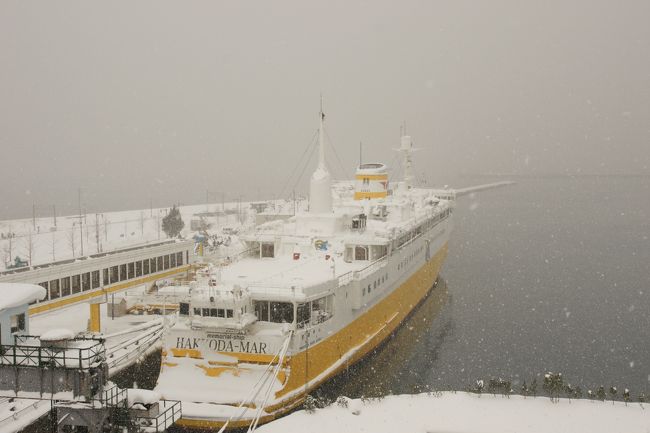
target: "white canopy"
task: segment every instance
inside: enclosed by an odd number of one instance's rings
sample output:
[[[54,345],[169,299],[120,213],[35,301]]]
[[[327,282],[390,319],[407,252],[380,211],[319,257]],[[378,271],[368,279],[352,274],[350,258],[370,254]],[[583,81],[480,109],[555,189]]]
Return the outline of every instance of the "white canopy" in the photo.
[[[47,295],[46,289],[38,285],[22,283],[0,283],[0,310],[3,310],[16,307],[36,301],[44,299]]]

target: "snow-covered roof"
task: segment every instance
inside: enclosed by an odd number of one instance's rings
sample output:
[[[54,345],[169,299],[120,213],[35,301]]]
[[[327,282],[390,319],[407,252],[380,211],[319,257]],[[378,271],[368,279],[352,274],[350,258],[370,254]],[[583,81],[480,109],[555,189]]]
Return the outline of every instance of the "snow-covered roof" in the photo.
[[[53,341],[72,340],[75,336],[75,332],[68,329],[62,328],[55,328],[57,329],[52,329],[44,333],[40,337],[40,341]]]
[[[30,303],[35,301],[44,299],[47,294],[46,289],[38,285],[22,283],[0,283],[0,310],[3,310],[16,307]]]

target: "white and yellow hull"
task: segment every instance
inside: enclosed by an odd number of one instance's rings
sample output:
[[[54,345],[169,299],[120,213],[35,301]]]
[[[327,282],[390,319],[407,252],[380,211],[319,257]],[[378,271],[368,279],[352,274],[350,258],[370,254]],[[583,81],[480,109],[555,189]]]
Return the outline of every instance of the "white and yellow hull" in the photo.
[[[337,331],[307,348],[288,355],[277,379],[281,384],[265,407],[259,423],[268,422],[284,414],[300,405],[308,393],[346,368],[359,361],[384,341],[404,320],[427,295],[434,285],[447,252],[447,232],[443,238],[438,240],[438,250],[432,253],[429,260],[424,260],[422,265],[390,292]],[[245,363],[265,364],[273,360],[274,354],[223,352],[227,356],[237,358],[237,362],[230,365],[204,362],[201,349],[183,348],[171,348],[173,357],[168,356],[162,365],[161,378],[167,369],[179,368],[173,359],[184,358],[193,358],[199,368],[203,369],[208,376],[216,376],[223,373],[239,376],[238,365]],[[228,428],[247,427],[252,421],[255,412],[253,404],[242,416],[240,411],[237,417],[199,414],[188,411],[193,403],[184,401],[183,418],[179,421],[180,425],[196,429],[218,428],[228,422]],[[229,406],[238,406],[238,401],[232,401]],[[216,387],[215,394],[221,391]]]

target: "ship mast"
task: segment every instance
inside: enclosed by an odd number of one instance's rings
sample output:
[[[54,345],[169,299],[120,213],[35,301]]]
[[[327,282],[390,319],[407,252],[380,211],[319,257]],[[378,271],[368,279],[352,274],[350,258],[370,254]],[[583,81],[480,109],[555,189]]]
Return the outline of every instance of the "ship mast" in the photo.
[[[322,96],[321,97],[321,105],[319,115],[320,120],[319,131],[319,159],[317,167],[312,176],[310,182],[310,213],[317,214],[332,213],[331,177],[326,165],[325,154],[324,131],[324,123],[325,115],[323,111]]]
[[[412,140],[410,135],[406,135],[406,127],[404,124],[401,129],[402,129],[401,142],[401,146],[398,150],[403,153],[404,184],[406,190],[410,190],[413,186],[413,178],[414,180],[412,165],[412,153],[414,150],[412,146]]]

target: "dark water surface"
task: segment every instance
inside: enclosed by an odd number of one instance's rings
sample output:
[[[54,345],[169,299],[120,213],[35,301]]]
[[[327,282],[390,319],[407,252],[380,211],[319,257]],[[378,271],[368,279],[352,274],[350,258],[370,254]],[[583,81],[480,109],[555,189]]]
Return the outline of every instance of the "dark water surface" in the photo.
[[[455,216],[455,227],[449,247],[449,255],[440,275],[448,295],[431,295],[405,325],[375,354],[324,388],[322,393],[352,396],[408,393],[432,389],[462,389],[479,378],[502,377],[517,382],[531,380],[546,371],[562,372],[567,381],[584,389],[612,385],[630,388],[633,396],[650,390],[650,178],[645,177],[516,178],[516,185],[459,198]],[[466,185],[489,183],[495,178],[462,179]],[[445,303],[438,308],[441,296]]]

